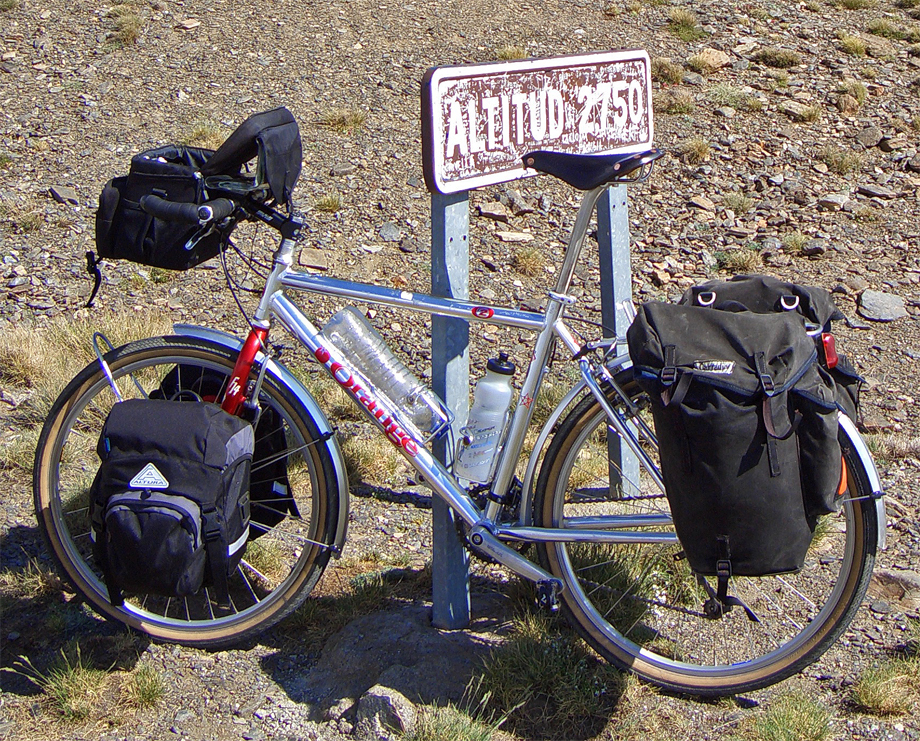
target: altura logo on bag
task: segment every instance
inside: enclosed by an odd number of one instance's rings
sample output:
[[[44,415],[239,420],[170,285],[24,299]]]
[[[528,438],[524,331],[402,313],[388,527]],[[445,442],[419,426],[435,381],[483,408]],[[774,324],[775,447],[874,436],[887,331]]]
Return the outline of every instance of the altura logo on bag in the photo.
[[[165,489],[169,487],[169,483],[161,473],[152,463],[148,463],[130,482],[130,487],[138,489]]]

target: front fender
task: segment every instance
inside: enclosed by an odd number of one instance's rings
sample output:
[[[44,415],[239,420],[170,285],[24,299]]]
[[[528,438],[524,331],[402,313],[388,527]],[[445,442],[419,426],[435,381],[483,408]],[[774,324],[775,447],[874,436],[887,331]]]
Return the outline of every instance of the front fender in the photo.
[[[314,422],[321,433],[331,433],[328,439],[318,444],[324,445],[332,459],[336,474],[339,509],[334,544],[336,548],[334,552],[336,557],[340,556],[345,542],[349,510],[349,489],[344,460],[333,428],[314,398],[304,385],[285,367],[269,358],[267,370],[288,387]],[[175,333],[180,336],[192,337],[207,342],[219,345],[234,351],[240,351],[244,342],[230,333],[189,324],[175,324],[173,328]],[[256,362],[261,363],[265,357],[259,352],[256,357]]]

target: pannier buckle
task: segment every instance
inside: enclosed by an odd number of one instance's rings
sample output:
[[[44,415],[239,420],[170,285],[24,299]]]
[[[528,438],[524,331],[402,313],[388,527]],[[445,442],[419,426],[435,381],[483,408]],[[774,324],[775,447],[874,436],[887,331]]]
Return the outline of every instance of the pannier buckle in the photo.
[[[662,369],[660,375],[660,380],[663,385],[668,386],[673,385],[677,379],[677,368],[673,366],[669,366]]]
[[[725,578],[726,579],[731,577],[732,573],[730,560],[718,560],[716,564],[716,574],[719,579]]]

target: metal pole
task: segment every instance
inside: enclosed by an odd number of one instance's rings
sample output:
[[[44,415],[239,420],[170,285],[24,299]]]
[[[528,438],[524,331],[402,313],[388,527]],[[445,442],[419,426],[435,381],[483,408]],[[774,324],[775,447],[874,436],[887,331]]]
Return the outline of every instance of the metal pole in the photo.
[[[470,617],[468,555],[459,536],[452,510],[438,497],[432,497],[432,538],[433,626],[443,629],[459,629],[468,625]],[[433,296],[469,299],[469,214],[468,191],[449,195],[433,193],[431,199],[431,279]],[[460,427],[465,424],[469,409],[469,323],[462,319],[432,316],[432,388],[455,414],[452,438],[445,436],[435,442],[433,454],[446,464],[451,461],[454,452],[448,445],[450,439],[458,440]]]
[[[625,334],[631,320],[631,313],[623,303],[632,301],[632,281],[629,245],[629,231],[627,189],[624,184],[608,188],[602,195],[597,204],[599,258],[603,336],[618,338],[617,353],[625,352]],[[608,435],[608,455],[610,463],[610,486],[622,484],[624,490],[631,481],[637,487],[639,476],[639,462],[635,455],[622,444],[618,435]]]

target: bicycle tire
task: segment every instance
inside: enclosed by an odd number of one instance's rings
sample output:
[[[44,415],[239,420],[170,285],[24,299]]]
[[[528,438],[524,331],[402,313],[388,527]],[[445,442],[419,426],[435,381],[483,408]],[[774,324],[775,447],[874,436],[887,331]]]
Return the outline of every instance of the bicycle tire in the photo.
[[[102,575],[94,561],[89,537],[88,492],[99,463],[94,451],[103,423],[116,398],[97,360],[77,374],[51,408],[39,439],[33,473],[35,507],[39,526],[61,573],[98,613],[158,640],[209,649],[222,648],[246,642],[296,610],[318,581],[330,557],[336,532],[340,495],[334,463],[325,446],[314,444],[322,439],[316,424],[283,381],[269,371],[265,376],[259,401],[279,412],[287,442],[288,476],[297,505],[296,516],[289,514],[249,543],[243,561],[231,577],[231,609],[222,611],[207,588],[189,598],[171,599],[146,595],[126,595],[124,606],[111,605]],[[156,337],[121,346],[104,357],[124,398],[152,392],[174,368],[182,368],[171,376],[180,388],[201,387],[204,378],[213,387],[215,378],[228,380],[237,355],[225,346],[189,337]],[[252,480],[259,474],[260,460],[253,459]]]
[[[742,609],[735,608],[720,619],[707,618],[701,608],[707,594],[679,555],[679,543],[644,545],[553,543],[537,544],[541,564],[565,583],[562,610],[576,630],[603,658],[666,690],[695,697],[718,697],[761,689],[799,672],[823,654],[847,628],[866,594],[878,544],[877,514],[867,473],[851,445],[842,445],[850,487],[838,514],[823,517],[802,571],[774,577],[732,577],[729,591],[754,609],[761,623],[752,623]],[[567,515],[668,512],[667,499],[643,469],[626,471],[626,487],[616,484],[623,471],[609,460],[606,434],[614,434],[597,400],[588,395],[564,418],[546,452],[535,492],[534,518],[539,526],[563,528]],[[617,376],[617,383],[641,409],[648,404],[628,369]],[[645,449],[657,464],[655,445],[643,443]],[[607,398],[622,405],[611,389]]]

